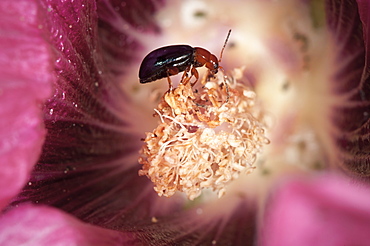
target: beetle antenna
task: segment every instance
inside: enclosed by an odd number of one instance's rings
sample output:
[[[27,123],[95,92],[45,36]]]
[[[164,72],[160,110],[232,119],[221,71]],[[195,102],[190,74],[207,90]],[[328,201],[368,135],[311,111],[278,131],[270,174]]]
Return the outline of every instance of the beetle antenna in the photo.
[[[229,29],[228,34],[225,41],[222,49],[220,55],[219,61],[220,63],[222,58],[223,52],[226,46],[231,33],[231,29]]]
[[[226,39],[223,46],[220,54],[219,63],[221,62],[222,58],[223,52],[226,46],[229,39],[231,33],[231,29],[229,29]],[[229,96],[230,98],[229,91],[229,87],[226,81],[227,76],[226,75],[222,76],[224,77],[224,84],[226,88],[227,97],[225,103],[228,103],[229,101]],[[222,66],[219,67],[223,72],[225,74],[224,70]]]

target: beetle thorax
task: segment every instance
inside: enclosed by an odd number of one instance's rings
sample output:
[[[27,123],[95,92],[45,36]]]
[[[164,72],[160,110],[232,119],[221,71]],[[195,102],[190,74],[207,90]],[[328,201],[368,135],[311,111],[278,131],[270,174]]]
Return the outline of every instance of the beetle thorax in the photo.
[[[203,48],[199,47],[195,47],[194,50],[194,59],[193,66],[196,67],[200,67],[204,66],[209,69],[209,70],[212,74],[216,74],[218,71],[219,66],[217,57],[209,52],[209,51]]]

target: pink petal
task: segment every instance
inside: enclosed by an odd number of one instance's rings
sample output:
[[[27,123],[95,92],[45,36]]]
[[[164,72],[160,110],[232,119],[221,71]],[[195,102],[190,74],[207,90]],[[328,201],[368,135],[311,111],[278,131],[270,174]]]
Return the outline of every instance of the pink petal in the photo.
[[[289,182],[279,189],[268,203],[262,233],[262,245],[286,246],[295,245],[306,246],[353,245],[368,245],[370,238],[370,187],[352,183],[347,179],[330,176],[323,176],[323,177],[307,180],[295,180]]]
[[[0,245],[35,245],[39,246],[74,245],[97,245],[101,246],[108,245],[139,245],[135,239],[128,233],[121,233],[116,231],[105,229],[82,222],[70,215],[54,208],[44,206],[24,205],[9,212],[2,216],[0,220]]]
[[[333,74],[331,82],[331,86],[334,98],[339,98],[333,103],[331,117],[332,126],[329,130],[336,145],[336,151],[332,155],[331,163],[335,166],[339,166],[348,173],[368,179],[370,174],[369,162],[370,160],[370,142],[369,138],[370,120],[370,84],[369,53],[370,49],[369,34],[370,29],[369,6],[369,1],[358,0],[358,4],[353,0],[343,0],[339,1],[329,0],[326,3],[327,24],[334,43],[333,48],[336,53],[336,63],[333,67]]]
[[[151,0],[136,2],[75,0],[63,2],[43,0],[40,5],[45,30],[49,33],[50,48],[55,52],[54,72],[58,75],[53,96],[46,102],[44,114],[47,134],[41,157],[32,174],[29,185],[25,186],[22,192],[14,203],[26,202],[30,201],[55,206],[71,213],[84,220],[104,227],[115,228],[129,224],[143,218],[150,218],[181,207],[177,200],[160,199],[153,190],[153,186],[147,178],[137,176],[140,166],[137,162],[138,152],[142,144],[142,132],[134,132],[135,126],[131,125],[130,105],[121,88],[123,80],[118,74],[122,75],[138,53],[141,46],[139,40],[131,36],[131,28],[151,32],[157,31],[154,21],[153,13],[160,5]]]
[[[1,78],[0,91],[0,160],[1,164],[0,181],[0,209],[4,207],[20,190],[29,178],[30,172],[39,157],[46,132],[43,125],[42,102],[50,95],[51,89],[50,85],[54,79],[50,65],[51,58],[48,44],[44,39],[43,30],[38,18],[37,4],[27,0],[21,1],[6,0],[0,2],[0,74]]]

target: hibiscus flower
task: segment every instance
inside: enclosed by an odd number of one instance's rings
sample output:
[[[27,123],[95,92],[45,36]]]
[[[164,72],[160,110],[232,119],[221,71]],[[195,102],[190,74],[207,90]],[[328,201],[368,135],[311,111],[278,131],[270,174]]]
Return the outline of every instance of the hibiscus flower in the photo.
[[[369,187],[366,183],[369,175],[369,117],[370,99],[368,42],[370,2],[366,0],[320,1],[170,1],[166,2],[149,0],[137,1],[82,0],[60,1],[17,1],[5,0],[0,3],[0,71],[2,79],[0,91],[1,114],[1,158],[2,162],[0,204],[3,211],[0,221],[0,241],[2,245],[271,245],[366,245],[370,226]],[[141,85],[137,76],[142,58],[150,51],[160,46],[182,43],[204,47],[218,56],[229,28],[232,32],[220,63],[229,78],[237,79],[252,91],[259,109],[264,116],[260,119],[270,143],[262,147],[256,155],[255,169],[251,174],[238,173],[237,178],[226,184],[220,197],[205,189],[193,200],[177,190],[170,198],[158,196],[150,179],[139,174],[143,167],[138,161],[146,131],[151,133],[158,123],[158,117],[153,117],[154,110],[168,85],[162,81]],[[173,78],[174,84],[182,75]]]

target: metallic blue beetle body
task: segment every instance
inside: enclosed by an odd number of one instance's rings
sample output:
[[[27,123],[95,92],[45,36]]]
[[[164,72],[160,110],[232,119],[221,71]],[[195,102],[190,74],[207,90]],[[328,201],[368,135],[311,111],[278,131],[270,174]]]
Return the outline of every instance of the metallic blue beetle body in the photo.
[[[168,69],[176,68],[180,72],[185,71],[192,63],[194,59],[194,48],[188,45],[175,45],[171,46],[167,46],[156,49],[149,53],[143,60],[140,69],[139,73],[140,83],[146,83],[170,76]]]
[[[173,45],[159,48],[149,53],[143,60],[140,67],[139,74],[140,83],[148,83],[156,80],[174,75],[184,71],[191,71],[191,75],[195,76],[196,80],[198,80],[199,76],[195,68],[205,66],[209,69],[211,76],[217,73],[219,66],[217,57],[201,47],[192,47],[188,45]]]

